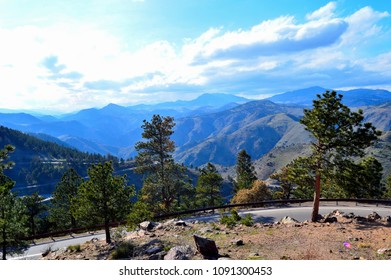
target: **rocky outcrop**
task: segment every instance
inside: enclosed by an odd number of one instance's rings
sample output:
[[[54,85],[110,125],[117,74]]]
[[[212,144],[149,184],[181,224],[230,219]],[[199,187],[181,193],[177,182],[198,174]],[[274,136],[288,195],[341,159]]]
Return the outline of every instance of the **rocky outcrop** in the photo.
[[[209,259],[217,259],[219,255],[219,254],[215,241],[211,239],[202,237],[197,235],[194,235],[194,240],[198,251],[204,258]]]
[[[169,250],[164,258],[164,260],[190,260],[194,254],[194,253],[191,247],[189,246],[178,246],[174,247]]]
[[[286,224],[299,223],[299,221],[295,220],[295,219],[288,216],[286,216],[282,218],[279,222],[282,224]]]

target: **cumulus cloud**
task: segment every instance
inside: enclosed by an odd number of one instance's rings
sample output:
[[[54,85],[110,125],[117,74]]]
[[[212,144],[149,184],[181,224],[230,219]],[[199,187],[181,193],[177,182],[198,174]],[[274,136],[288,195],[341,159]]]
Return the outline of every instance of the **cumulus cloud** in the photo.
[[[229,32],[215,38],[206,44],[196,59],[203,58],[204,60],[217,59],[251,59],[262,56],[280,55],[284,53],[293,53],[332,45],[339,40],[341,35],[345,32],[348,26],[345,21],[337,19],[326,22],[311,22],[301,25],[297,25],[293,24],[293,18],[287,18],[285,17],[258,25],[254,27],[249,31]]]
[[[359,43],[368,40],[375,45],[382,31],[381,20],[389,16],[388,12],[375,11],[370,7],[364,7],[345,17],[338,17],[335,12],[338,8],[336,2],[332,2],[307,15],[303,23],[292,16],[283,16],[263,21],[247,29],[227,30],[223,27],[211,27],[197,37],[184,39],[181,46],[164,40],[151,43],[135,51],[127,49],[127,42],[106,31],[92,26],[75,23],[45,27],[24,26],[12,29],[0,29],[0,76],[2,93],[12,95],[12,99],[0,98],[0,107],[16,108],[20,107],[29,108],[36,106],[67,111],[84,107],[103,106],[110,102],[132,103],[137,101],[144,102],[192,95],[208,91],[226,92],[249,96],[274,93],[299,87],[318,85],[329,88],[336,87],[370,86],[371,82],[384,85],[391,77],[391,53],[380,54],[373,57],[360,57],[360,49],[366,47]]]
[[[306,15],[306,19],[310,21],[316,20],[320,20],[329,19],[334,17],[334,12],[337,6],[336,2],[329,2],[328,4],[315,11],[311,13]]]

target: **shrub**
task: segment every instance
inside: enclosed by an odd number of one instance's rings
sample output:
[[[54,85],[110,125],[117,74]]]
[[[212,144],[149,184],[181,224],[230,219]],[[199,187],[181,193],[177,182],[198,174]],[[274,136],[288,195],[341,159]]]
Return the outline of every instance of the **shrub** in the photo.
[[[130,258],[134,253],[134,246],[132,243],[128,242],[122,242],[117,246],[111,254],[111,259],[115,260],[124,259]]]
[[[224,224],[229,227],[231,228],[235,226],[241,219],[241,218],[236,210],[233,210],[229,213],[232,215],[224,215],[224,214],[221,216],[220,223]]]
[[[235,204],[246,203],[258,202],[264,200],[270,199],[272,196],[270,191],[267,186],[265,182],[258,180],[256,180],[253,184],[251,189],[243,189],[239,190],[233,198],[232,197],[231,203]]]
[[[249,226],[249,227],[254,225],[254,221],[251,214],[247,214],[242,220],[241,218],[241,224],[246,225],[244,226]]]
[[[81,252],[81,248],[80,244],[76,244],[78,245],[74,245],[68,246],[67,250],[73,253],[77,252]]]
[[[128,215],[127,220],[127,224],[130,230],[132,230],[136,228],[141,222],[151,220],[153,216],[153,214],[147,204],[141,201],[137,201],[134,205],[130,214]]]

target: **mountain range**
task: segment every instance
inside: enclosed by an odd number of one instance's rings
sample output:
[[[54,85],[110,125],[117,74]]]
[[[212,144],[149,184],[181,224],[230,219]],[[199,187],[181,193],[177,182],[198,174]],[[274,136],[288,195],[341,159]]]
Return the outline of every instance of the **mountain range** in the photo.
[[[257,163],[262,178],[267,176],[282,164],[288,163],[292,156],[304,151],[304,147],[310,141],[310,136],[299,122],[303,114],[303,108],[311,106],[312,100],[327,89],[317,87],[306,88],[276,95],[266,100],[251,100],[227,94],[205,94],[193,100],[131,106],[126,107],[114,104],[110,104],[100,109],[93,108],[62,116],[35,116],[24,113],[0,113],[0,124],[15,129],[28,133],[45,140],[54,141],[62,145],[76,148],[84,152],[115,155],[124,158],[135,156],[134,144],[141,140],[142,120],[149,120],[153,114],[169,115],[175,118],[175,132],[172,137],[177,146],[175,159],[189,166],[200,166],[209,162],[228,167],[235,164],[237,153],[244,148]],[[379,129],[386,132],[391,130],[391,92],[384,90],[356,89],[347,91],[337,91],[343,95],[343,103],[355,109],[359,107],[364,110],[365,120],[371,122]]]

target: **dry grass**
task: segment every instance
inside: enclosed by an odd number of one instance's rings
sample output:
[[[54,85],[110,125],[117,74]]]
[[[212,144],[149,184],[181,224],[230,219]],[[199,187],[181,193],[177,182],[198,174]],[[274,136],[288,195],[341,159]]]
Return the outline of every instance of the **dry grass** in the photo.
[[[193,236],[195,234],[210,238],[216,241],[220,254],[235,260],[255,259],[272,260],[340,260],[363,259],[372,260],[391,259],[391,256],[379,255],[376,251],[382,248],[391,248],[391,227],[378,223],[355,223],[351,221],[339,221],[338,223],[328,224],[319,223],[285,224],[270,225],[256,224],[251,227],[240,225],[230,228],[217,223],[213,224],[198,223],[183,227],[156,230],[152,232],[143,232],[133,233],[127,237],[134,245],[136,250],[152,240],[157,240],[170,248],[179,245],[190,245],[196,251]],[[82,244],[82,252],[90,252],[91,256],[83,257],[89,259],[95,259],[94,252],[90,250],[83,250]],[[231,241],[239,239],[243,240],[244,245],[239,246]],[[201,254],[195,254],[194,259],[202,259]],[[100,257],[106,258],[100,249]],[[65,255],[60,259],[68,259]]]

